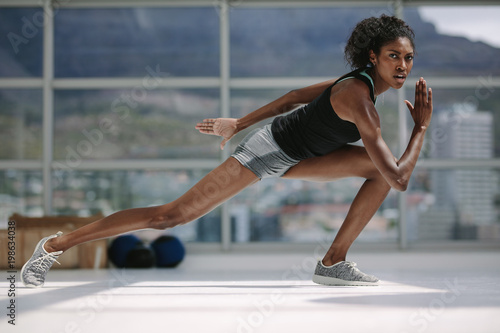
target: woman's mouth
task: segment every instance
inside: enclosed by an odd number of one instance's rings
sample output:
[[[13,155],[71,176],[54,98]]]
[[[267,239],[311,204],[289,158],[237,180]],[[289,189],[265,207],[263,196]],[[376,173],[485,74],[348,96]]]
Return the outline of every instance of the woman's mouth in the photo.
[[[399,75],[395,75],[394,77],[396,80],[397,81],[402,84],[404,83],[406,79],[406,75],[402,74],[397,74]]]

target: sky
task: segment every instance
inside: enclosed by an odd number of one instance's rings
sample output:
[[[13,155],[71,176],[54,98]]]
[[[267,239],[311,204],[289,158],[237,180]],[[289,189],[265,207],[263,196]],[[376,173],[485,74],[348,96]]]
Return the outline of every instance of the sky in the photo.
[[[500,48],[500,6],[473,6],[441,7],[437,6],[435,7],[420,7],[419,10],[421,15],[424,20],[433,23],[439,33],[444,34],[458,36],[464,36],[473,41],[481,41],[496,47]]]

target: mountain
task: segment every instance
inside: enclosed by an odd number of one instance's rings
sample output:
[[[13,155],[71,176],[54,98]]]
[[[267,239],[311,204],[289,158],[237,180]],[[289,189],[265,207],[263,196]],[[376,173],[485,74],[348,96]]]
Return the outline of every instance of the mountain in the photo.
[[[145,66],[157,64],[172,76],[219,76],[219,14],[215,8],[151,8],[125,9],[113,8],[109,9],[65,9],[55,13],[55,77],[106,77],[145,76]],[[298,9],[236,8],[230,11],[231,35],[231,75],[237,77],[270,76],[329,76],[342,74],[347,70],[343,57],[343,47],[349,34],[355,23],[372,14],[380,14],[377,8],[310,8]],[[413,72],[427,76],[459,76],[500,75],[500,49],[480,42],[472,42],[465,38],[442,35],[438,33],[433,25],[422,20],[416,8],[405,9],[405,20],[415,29],[417,55]],[[0,76],[40,76],[42,72],[42,50],[43,34],[35,22],[37,9],[0,8],[0,60],[3,65],[0,70]],[[30,33],[26,43],[19,43],[17,54],[12,45],[12,34],[26,37],[26,31]]]

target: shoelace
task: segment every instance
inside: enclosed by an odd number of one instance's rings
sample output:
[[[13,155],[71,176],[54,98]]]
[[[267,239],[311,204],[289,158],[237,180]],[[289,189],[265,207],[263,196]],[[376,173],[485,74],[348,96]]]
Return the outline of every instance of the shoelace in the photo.
[[[38,270],[42,272],[48,270],[53,262],[60,264],[56,259],[56,257],[50,253],[47,253],[33,261],[33,264],[37,263],[37,264],[33,266]]]
[[[362,272],[356,267],[358,265],[354,262],[346,262],[352,275],[356,275],[357,277],[361,277],[362,279],[367,278],[373,278],[373,276],[371,276]]]
[[[345,262],[349,267],[354,268],[358,265],[354,262],[351,262],[347,261]]]
[[[353,272],[360,273],[359,269],[356,266],[358,265],[354,262],[346,262],[346,264],[348,267],[351,273]]]

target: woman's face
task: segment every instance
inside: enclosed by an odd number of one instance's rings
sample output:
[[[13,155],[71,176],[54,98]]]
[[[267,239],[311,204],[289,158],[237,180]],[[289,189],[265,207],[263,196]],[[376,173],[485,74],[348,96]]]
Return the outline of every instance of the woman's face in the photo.
[[[375,63],[375,69],[376,75],[384,82],[378,82],[383,85],[382,89],[385,90],[391,87],[395,89],[400,89],[406,80],[412,68],[413,64],[414,51],[412,44],[408,38],[404,37],[401,37],[381,47],[380,51],[378,55],[370,51],[370,60]]]

